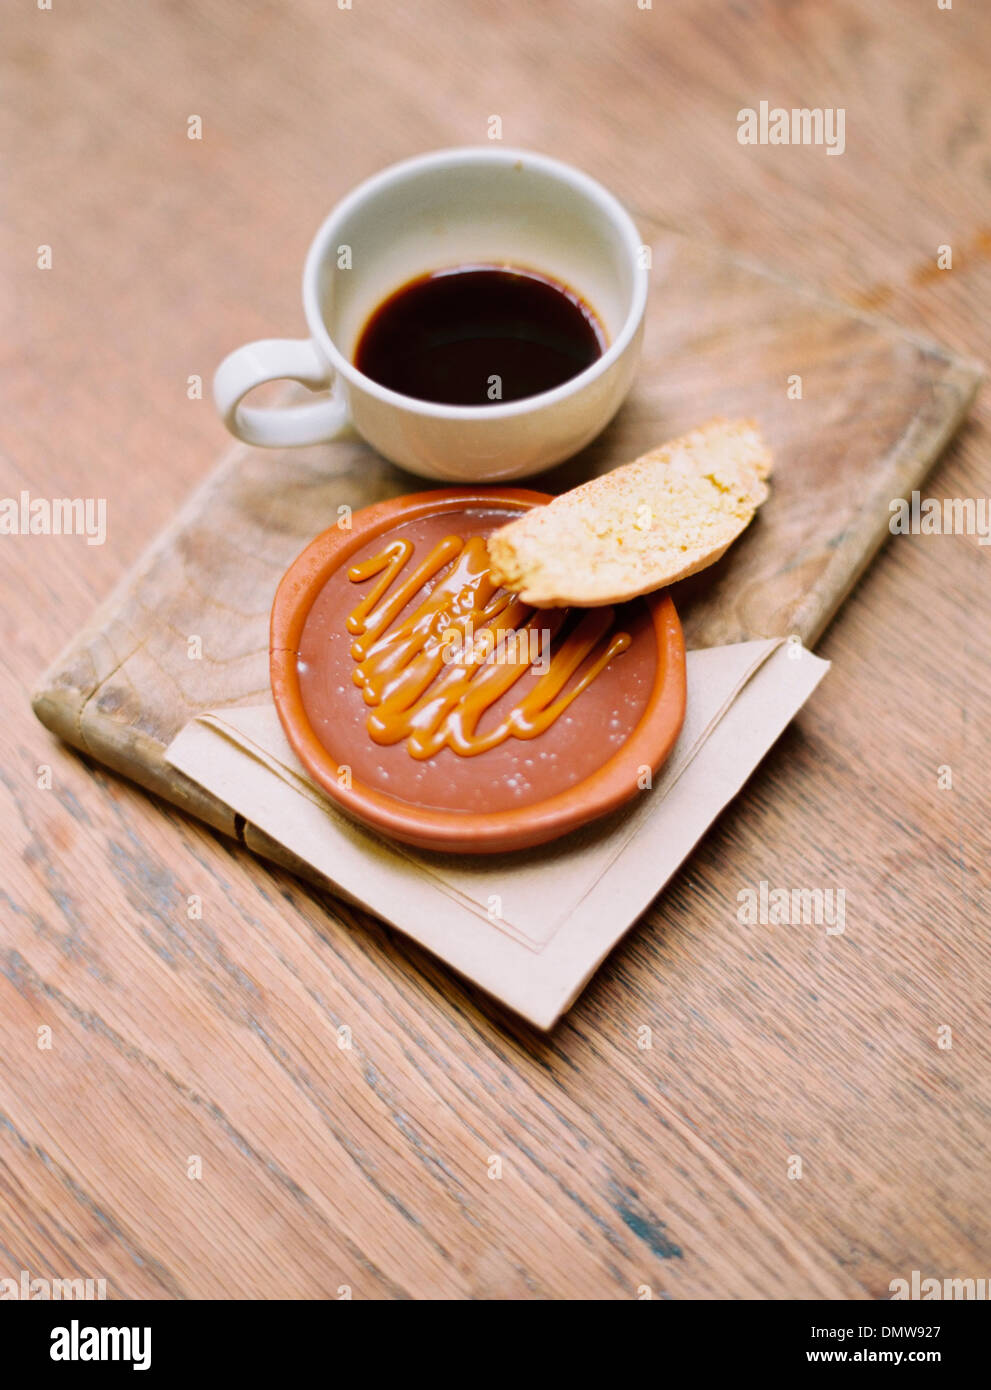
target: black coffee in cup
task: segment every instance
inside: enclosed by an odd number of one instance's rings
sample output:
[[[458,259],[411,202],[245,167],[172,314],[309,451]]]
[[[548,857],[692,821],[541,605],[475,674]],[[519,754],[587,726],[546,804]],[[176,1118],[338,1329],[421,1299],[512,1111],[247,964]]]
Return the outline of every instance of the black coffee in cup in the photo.
[[[358,370],[389,390],[424,401],[459,406],[484,406],[522,399],[549,391],[581,373],[604,353],[607,338],[597,316],[574,290],[548,276],[528,269],[491,265],[464,265],[425,274],[400,287],[374,311],[359,336],[353,360]]]

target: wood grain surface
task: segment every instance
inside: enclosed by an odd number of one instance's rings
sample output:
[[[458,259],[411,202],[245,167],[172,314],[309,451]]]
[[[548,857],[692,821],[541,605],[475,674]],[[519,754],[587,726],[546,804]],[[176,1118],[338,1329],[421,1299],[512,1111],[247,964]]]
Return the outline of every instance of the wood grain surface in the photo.
[[[988,551],[973,534],[893,537],[820,643],[834,671],[752,781],[555,1032],[543,1038],[496,1009],[407,942],[53,741],[31,715],[28,695],[44,668],[120,581],[225,447],[211,404],[186,389],[242,340],[301,331],[298,272],[313,229],[341,191],[387,163],[437,145],[483,141],[496,114],[505,140],[575,161],[615,189],[646,225],[671,225],[979,359],[989,357],[991,151],[985,95],[991,16],[976,4],[715,0],[637,8],[633,0],[355,2],[347,11],[317,1],[78,6],[21,7],[8,22],[5,50],[8,204],[2,230],[5,382],[0,495],[106,497],[110,538],[3,536],[3,879],[0,896],[0,1274],[106,1278],[111,1297],[638,1297],[884,1297],[896,1276],[986,1276],[991,1256],[985,1213],[990,1087],[988,897]],[[845,108],[846,150],[738,145],[736,112],[759,103]],[[845,889],[847,930],[739,926],[736,894],[758,883]],[[985,498],[991,490],[988,399],[983,399],[927,484],[933,497]],[[202,117],[203,140],[186,139],[192,114]]]

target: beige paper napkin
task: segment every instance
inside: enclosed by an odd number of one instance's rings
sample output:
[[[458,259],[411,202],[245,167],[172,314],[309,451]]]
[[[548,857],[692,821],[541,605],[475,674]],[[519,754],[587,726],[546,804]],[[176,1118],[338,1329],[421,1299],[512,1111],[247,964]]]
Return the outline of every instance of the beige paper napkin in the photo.
[[[685,724],[672,755],[653,786],[620,811],[548,845],[512,854],[467,857],[425,852],[380,838],[339,813],[308,777],[289,746],[272,704],[205,712],[186,726],[169,746],[167,760],[352,898],[422,944],[538,1027],[549,1029],[574,999],[602,959],[658,893],[822,679],[829,665],[794,643],[772,639],[692,652],[687,657],[688,698]]]

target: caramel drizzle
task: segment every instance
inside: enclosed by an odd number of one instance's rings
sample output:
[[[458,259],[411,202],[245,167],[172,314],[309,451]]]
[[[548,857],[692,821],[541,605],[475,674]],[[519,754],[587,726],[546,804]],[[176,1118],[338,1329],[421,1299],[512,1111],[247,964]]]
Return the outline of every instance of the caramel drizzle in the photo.
[[[378,578],[347,618],[346,628],[352,636],[353,677],[370,709],[366,723],[373,742],[389,746],[405,739],[412,758],[426,759],[447,746],[461,756],[474,756],[513,738],[534,739],[558,719],[616,655],[630,647],[630,635],[618,632],[606,641],[614,616],[612,608],[588,610],[551,658],[547,671],[493,729],[479,734],[477,727],[484,713],[531,667],[536,614],[513,594],[501,591],[490,575],[485,539],[449,536],[441,540],[387,598],[388,592],[411,558],[413,543],[398,537],[376,555],[347,569],[348,579],[355,584]],[[407,618],[394,626],[404,607],[448,565],[449,571]],[[552,610],[538,615],[554,637],[564,622],[567,610]],[[568,680],[597,646],[596,658],[570,691],[561,693]]]

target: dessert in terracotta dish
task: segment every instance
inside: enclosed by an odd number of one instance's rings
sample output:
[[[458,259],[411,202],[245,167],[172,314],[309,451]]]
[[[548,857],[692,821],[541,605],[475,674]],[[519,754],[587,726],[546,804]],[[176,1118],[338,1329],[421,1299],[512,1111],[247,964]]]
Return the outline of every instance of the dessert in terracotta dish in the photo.
[[[753,425],[716,422],[557,498],[513,488],[470,487],[419,493],[370,506],[318,536],[293,563],[278,588],[271,619],[271,678],[276,707],[290,742],[306,770],[341,809],[378,832],[422,848],[487,854],[539,844],[615,810],[649,785],[675,744],[686,711],[685,656],[679,620],[665,586],[716,561],[745,527],[768,492],[769,455]]]

